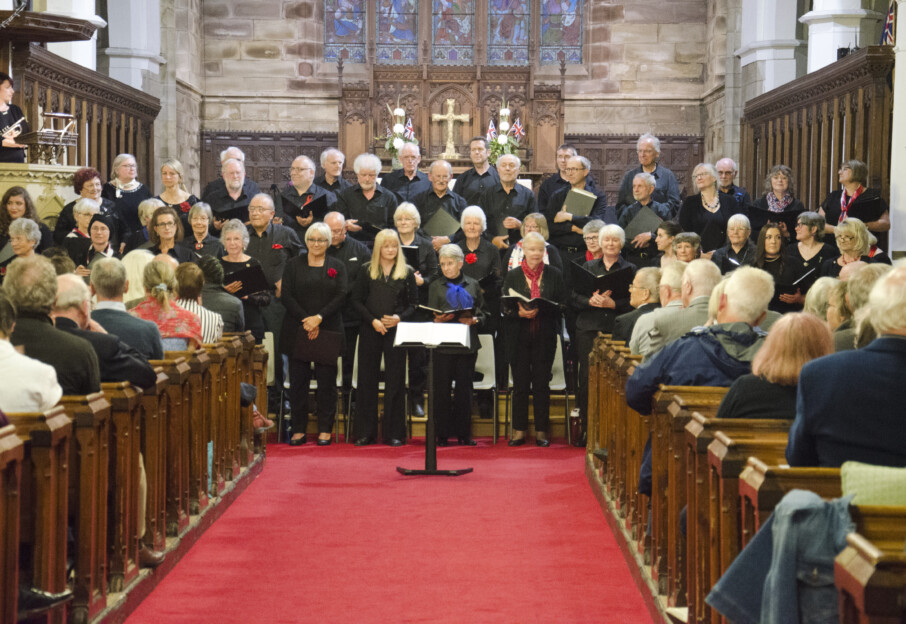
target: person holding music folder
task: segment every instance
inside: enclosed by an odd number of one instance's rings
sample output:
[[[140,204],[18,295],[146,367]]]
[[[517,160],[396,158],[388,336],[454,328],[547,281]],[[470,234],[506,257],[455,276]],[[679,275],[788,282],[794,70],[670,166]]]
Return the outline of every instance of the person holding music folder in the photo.
[[[784,238],[788,238],[792,235],[797,215],[805,211],[805,207],[800,200],[796,198],[797,188],[795,176],[789,167],[781,163],[772,167],[764,182],[764,195],[756,201],[749,211],[752,229],[752,237],[757,238],[762,227],[768,223],[780,223]]]
[[[457,243],[464,255],[463,273],[469,277],[479,282],[483,292],[484,299],[489,306],[490,313],[495,317],[494,321],[489,320],[485,327],[485,333],[491,333],[496,327],[496,317],[499,310],[499,296],[498,292],[500,277],[502,272],[500,254],[497,248],[488,240],[482,236],[487,228],[486,216],[479,206],[469,206],[463,211],[460,222],[465,238]]]
[[[618,224],[627,232],[627,236],[631,238],[627,253],[623,256],[638,266],[648,266],[657,252],[656,240],[656,228],[649,231],[644,230],[637,224],[651,222],[656,224],[658,218],[662,221],[669,221],[673,216],[673,211],[668,204],[655,201],[652,196],[656,187],[656,180],[653,174],[642,172],[635,175],[632,182],[632,195],[635,201],[623,209],[618,218]],[[639,222],[634,221],[639,217]]]
[[[177,243],[177,247],[183,247],[195,257],[208,256],[219,258],[224,252],[223,246],[219,239],[210,234],[209,228],[213,218],[213,214],[209,204],[202,202],[197,202],[189,210],[187,220],[191,230],[191,235],[185,237]]]
[[[636,174],[644,172],[652,174],[656,180],[656,188],[653,194],[655,200],[669,205],[673,214],[679,209],[681,200],[680,188],[675,175],[671,170],[659,163],[661,152],[660,140],[655,136],[649,133],[644,133],[637,141],[637,154],[639,166],[626,172],[620,184],[616,206],[616,212],[621,214],[625,207],[633,204],[632,183]]]
[[[481,196],[479,203],[492,222],[491,228],[492,242],[500,249],[506,249],[518,240],[518,233],[524,216],[535,211],[536,199],[531,189],[519,184],[517,180],[522,164],[518,156],[514,154],[503,154],[498,159],[496,165],[500,179],[500,184],[484,191]]]
[[[718,191],[718,171],[709,163],[699,163],[693,170],[693,181],[698,193],[686,197],[682,202],[677,219],[684,231],[698,233],[701,238],[701,246],[705,257],[710,258],[710,254],[724,243],[727,234],[726,230],[728,218],[739,211],[739,207],[733,198]]]
[[[434,380],[432,413],[435,417],[438,446],[447,446],[449,437],[456,436],[460,445],[475,446],[471,436],[470,423],[474,371],[479,347],[478,331],[484,323],[487,317],[482,290],[478,281],[464,274],[464,254],[460,245],[448,244],[442,247],[439,253],[440,276],[429,287],[429,306],[435,310],[434,322],[439,323],[459,322],[469,326],[471,347],[468,353],[444,353],[439,350],[434,353]],[[455,390],[452,403],[449,399],[455,381]]]
[[[392,226],[392,215],[398,204],[397,195],[377,184],[376,179],[381,169],[380,159],[373,154],[364,153],[355,158],[353,165],[358,181],[356,185],[338,193],[336,209],[345,216],[347,229],[353,237],[370,245],[378,231]]]
[[[25,163],[25,146],[17,142],[16,138],[21,134],[29,132],[30,128],[21,109],[11,101],[15,92],[13,78],[5,73],[0,71],[0,134],[2,134],[2,145],[0,145],[0,163]]]
[[[314,183],[316,167],[313,161],[307,156],[299,155],[292,161],[290,169],[290,183],[279,189],[275,183],[270,189],[275,205],[275,213],[282,218],[282,223],[295,231],[302,238],[307,228],[315,221],[322,221],[324,217],[336,204],[336,197],[333,192],[325,189]]]
[[[576,274],[571,281],[571,304],[577,312],[576,329],[577,336],[578,388],[577,398],[584,432],[587,418],[588,377],[589,373],[588,358],[598,332],[611,333],[616,316],[631,311],[628,286],[632,281],[637,267],[625,260],[620,254],[625,242],[625,232],[617,225],[611,224],[603,227],[599,233],[599,243],[603,253],[601,258],[589,261],[584,264],[584,272],[592,277],[606,276],[617,273],[622,279],[614,280],[617,285],[623,287],[603,290],[583,287]]]
[[[233,273],[261,267],[261,262],[245,253],[250,239],[247,227],[238,219],[232,219],[223,225],[221,231],[221,242],[225,250],[224,254],[220,259],[225,274],[223,288],[229,293],[239,297],[242,302],[246,329],[251,330],[257,342],[261,342],[264,338],[265,326],[260,309],[270,304],[272,295],[266,288],[256,292],[249,292],[241,280],[234,279]],[[246,294],[239,294],[242,290]]]
[[[545,213],[550,229],[550,243],[557,247],[565,261],[576,261],[584,255],[585,249],[582,227],[591,220],[600,219],[607,223],[617,223],[615,211],[606,205],[606,196],[595,188],[589,180],[591,163],[586,157],[576,156],[570,159],[565,170],[570,186],[559,190],[552,196]],[[570,197],[571,191],[575,191],[571,197],[594,195],[590,211],[581,216],[569,211]]]
[[[448,183],[452,176],[452,167],[447,160],[435,160],[429,168],[428,175],[431,187],[418,195],[412,200],[419,212],[422,226],[426,226],[437,213],[442,210],[458,221],[467,205],[465,199],[449,189]],[[435,252],[444,244],[460,240],[462,236],[461,230],[449,235],[441,235],[437,233],[425,232],[431,237]]]
[[[837,257],[838,253],[834,247],[823,242],[825,234],[825,218],[816,212],[803,212],[798,216],[795,228],[795,244],[791,244],[786,247],[787,263],[790,267],[795,280],[799,280],[799,295],[791,295],[790,303],[804,304],[806,294],[819,277],[820,268],[825,259]]]
[[[756,256],[756,246],[750,239],[751,226],[748,218],[743,214],[735,214],[728,219],[727,226],[727,244],[713,252],[711,259],[721,270],[722,274],[726,274],[741,266],[754,264]]]
[[[290,395],[292,436],[288,443],[294,447],[307,442],[308,398],[313,365],[317,383],[316,404],[318,435],[317,446],[326,446],[330,444],[336,409],[336,383],[338,360],[343,348],[344,335],[341,311],[347,296],[347,273],[343,261],[325,254],[331,242],[330,227],[317,221],[309,226],[305,234],[305,242],[309,253],[291,258],[285,265],[281,291],[281,300],[286,309],[281,336],[280,350],[289,360]]]
[[[418,289],[413,270],[406,263],[397,232],[386,228],[377,234],[370,263],[361,268],[351,300],[362,318],[362,325],[359,332],[357,405],[354,436],[356,446],[372,445],[377,439],[379,370],[382,356],[384,363],[384,442],[390,446],[402,446],[406,439],[405,396],[405,375],[406,350],[393,346],[398,323],[412,319],[418,304]]]
[[[507,358],[511,364],[513,379],[513,436],[508,446],[525,445],[528,426],[528,398],[530,390],[533,398],[534,426],[537,446],[549,447],[550,378],[560,332],[561,307],[565,302],[567,294],[565,283],[559,270],[544,263],[546,243],[540,233],[530,232],[522,239],[524,256],[520,266],[508,272],[504,281],[502,308],[504,319]]]

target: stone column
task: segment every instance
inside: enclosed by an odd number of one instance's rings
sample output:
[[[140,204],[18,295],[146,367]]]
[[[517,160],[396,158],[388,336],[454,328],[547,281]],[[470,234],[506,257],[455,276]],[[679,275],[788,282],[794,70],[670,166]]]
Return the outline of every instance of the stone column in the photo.
[[[95,0],[35,0],[32,4],[32,10],[86,20],[92,23],[99,29],[106,27],[107,22],[95,13]],[[91,70],[97,70],[97,31],[89,41],[62,42],[58,43],[48,43],[47,50]]]
[[[804,74],[806,67],[806,45],[802,27],[798,22],[798,3],[790,0],[742,0],[742,22],[745,26],[741,32],[741,47],[734,52],[740,58],[743,76],[744,100],[748,100],[782,85]]]
[[[158,76],[161,65],[166,61],[160,54],[160,43],[161,25],[159,0],[118,0],[107,3],[107,47],[101,50],[98,56],[98,67],[100,71],[119,81],[156,96],[159,96]]]
[[[890,214],[891,228],[889,234],[889,246],[891,251],[906,252],[906,179],[903,174],[906,169],[906,81],[902,78],[906,73],[906,19],[903,19],[906,9],[906,0],[897,0],[899,17],[896,27],[895,68],[900,79],[894,82],[892,136],[890,204]]]
[[[800,17],[799,21],[808,26],[808,72],[813,72],[836,61],[838,48],[855,48],[878,44],[880,39],[878,24],[884,19],[885,15],[877,11],[863,8],[862,4],[871,4],[869,0],[814,0],[813,10]]]

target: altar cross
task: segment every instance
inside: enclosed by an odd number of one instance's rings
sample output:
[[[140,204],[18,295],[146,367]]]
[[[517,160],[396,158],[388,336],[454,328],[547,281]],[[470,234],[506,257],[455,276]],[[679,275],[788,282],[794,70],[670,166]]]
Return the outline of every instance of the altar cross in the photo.
[[[462,114],[458,115],[454,114],[455,99],[451,98],[446,98],[447,114],[432,114],[432,121],[446,122],[446,142],[445,151],[439,157],[449,160],[460,158],[459,154],[455,151],[454,138],[454,122],[459,121],[464,123],[470,120],[469,114]]]

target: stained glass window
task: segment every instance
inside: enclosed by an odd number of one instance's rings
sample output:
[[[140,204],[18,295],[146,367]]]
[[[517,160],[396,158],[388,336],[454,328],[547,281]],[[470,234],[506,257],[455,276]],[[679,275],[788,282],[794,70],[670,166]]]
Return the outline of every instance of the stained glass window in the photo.
[[[377,4],[377,42],[375,62],[381,64],[418,64],[417,38],[418,34],[418,8],[419,0],[383,0]]]
[[[531,25],[531,9],[529,0],[489,0],[488,7],[488,65],[523,65],[529,63],[528,52],[528,44]]]
[[[540,59],[542,64],[560,64],[559,53],[563,51],[567,64],[582,64],[582,0],[541,0],[541,36]]]
[[[366,59],[365,38],[367,30],[367,15],[364,0],[325,0],[325,48],[324,55],[325,61],[335,61],[341,57],[345,62],[356,63],[365,63]]]
[[[433,0],[432,25],[433,40],[432,51],[432,63],[442,65],[468,65],[474,63],[473,36],[474,0]]]

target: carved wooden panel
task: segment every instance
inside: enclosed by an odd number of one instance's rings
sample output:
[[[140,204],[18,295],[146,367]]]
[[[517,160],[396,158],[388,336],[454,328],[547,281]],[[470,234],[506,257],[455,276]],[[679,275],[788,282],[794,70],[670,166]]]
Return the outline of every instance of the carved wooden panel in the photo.
[[[281,184],[289,181],[289,168],[293,159],[300,155],[309,156],[318,166],[321,153],[325,148],[337,146],[337,135],[333,133],[287,133],[203,131],[201,139],[202,144],[201,169],[201,189],[208,182],[220,177],[220,152],[230,146],[240,147],[246,155],[246,169],[248,178],[258,183],[262,190],[266,190],[273,183]]]
[[[615,205],[621,181],[627,171],[638,166],[636,144],[638,135],[566,135],[565,142],[574,145],[579,153],[591,161],[593,177],[598,188],[603,188],[607,193],[608,205]],[[704,138],[700,136],[658,136],[661,143],[661,156],[659,162],[674,173],[678,181],[683,197],[691,184],[691,171],[702,159],[704,152]]]

